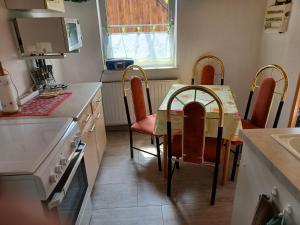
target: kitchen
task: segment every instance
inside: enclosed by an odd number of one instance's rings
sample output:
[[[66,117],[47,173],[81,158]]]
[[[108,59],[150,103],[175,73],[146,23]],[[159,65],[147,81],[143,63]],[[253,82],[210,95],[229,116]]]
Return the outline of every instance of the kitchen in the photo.
[[[81,135],[82,142],[86,143],[84,160],[89,184],[88,192],[92,192],[92,202],[93,206],[91,224],[124,224],[127,218],[130,224],[142,223],[141,218],[145,217],[160,225],[163,216],[164,224],[206,224],[199,219],[204,216],[208,224],[234,224],[231,219],[232,209],[234,196],[236,183],[229,182],[226,186],[218,186],[216,208],[209,206],[209,199],[202,200],[201,206],[189,196],[181,196],[175,191],[176,197],[184,202],[173,205],[166,200],[166,188],[165,179],[161,172],[157,171],[157,158],[143,153],[135,153],[134,159],[130,161],[129,140],[126,116],[122,95],[121,80],[123,71],[105,71],[105,56],[103,46],[103,13],[103,1],[90,0],[80,2],[64,1],[65,13],[46,10],[8,10],[5,2],[1,1],[0,13],[1,37],[0,59],[5,70],[9,72],[18,90],[20,96],[32,88],[32,80],[30,76],[31,67],[35,60],[20,58],[9,20],[20,17],[58,17],[75,18],[79,20],[83,39],[83,43],[79,53],[66,54],[65,58],[53,58],[45,60],[47,65],[51,65],[56,82],[70,85],[65,94],[72,93],[46,117],[66,117],[71,118],[78,123]],[[221,57],[225,66],[225,85],[230,85],[239,113],[244,116],[251,81],[256,71],[261,67],[268,64],[281,65],[285,70],[289,80],[289,85],[278,126],[282,128],[288,127],[292,107],[299,73],[297,39],[299,32],[297,24],[299,3],[294,0],[288,30],[281,34],[270,34],[262,31],[266,8],[269,2],[265,1],[254,1],[246,3],[239,0],[223,1],[177,1],[176,33],[177,45],[176,60],[177,66],[157,69],[151,68],[146,70],[149,80],[150,94],[158,93],[158,97],[151,95],[153,112],[156,112],[170,87],[176,83],[190,84],[193,65],[200,55],[213,54]],[[147,139],[138,135],[133,138],[142,146],[155,150]],[[297,218],[297,202],[288,200],[279,208],[286,208],[288,204],[292,204],[293,218]],[[270,118],[267,127],[272,127],[278,104],[274,102],[275,110],[271,109]],[[15,122],[13,126],[2,117],[2,126],[13,127],[22,122]],[[196,216],[199,207],[208,210],[207,214],[203,212]],[[185,170],[185,164],[181,169],[175,172],[174,179],[179,174]],[[254,193],[253,204],[257,203],[259,193]],[[155,211],[149,215],[141,212],[147,209]],[[249,144],[245,143],[241,156],[243,156]],[[219,199],[229,199],[218,207]],[[200,169],[198,177],[209,172]],[[125,217],[126,212],[136,215],[131,218]],[[211,218],[214,213],[224,219]],[[271,192],[272,188],[266,187],[263,192]],[[192,187],[202,186],[191,182]],[[193,175],[193,167],[187,167]],[[292,178],[291,186],[297,186]],[[156,89],[157,84],[166,86]],[[196,193],[197,197],[203,198],[200,193]],[[176,206],[183,216],[176,212]],[[236,179],[239,186],[240,175]],[[53,171],[58,162],[54,162]],[[248,214],[253,213],[253,206]],[[295,168],[300,165],[296,161]],[[135,177],[136,173],[143,177]],[[235,157],[231,154],[230,161]],[[123,111],[119,116],[118,111]],[[137,171],[133,168],[137,165]],[[241,189],[237,188],[237,194]],[[130,111],[132,106],[129,102]],[[108,138],[106,145],[106,134]],[[106,132],[104,122],[107,127]]]

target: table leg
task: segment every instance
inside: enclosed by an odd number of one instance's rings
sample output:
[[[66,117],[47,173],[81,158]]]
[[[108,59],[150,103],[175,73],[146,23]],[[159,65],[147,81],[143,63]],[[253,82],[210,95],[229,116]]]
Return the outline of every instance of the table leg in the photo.
[[[225,153],[223,163],[223,174],[221,183],[222,185],[226,185],[226,184],[228,180],[229,164],[230,158],[231,142],[232,141],[227,141],[226,144]]]
[[[163,138],[164,139],[163,144],[163,168],[164,178],[167,178],[168,172],[168,159],[167,161],[168,157],[167,152],[168,152],[167,145],[167,135],[164,135]]]

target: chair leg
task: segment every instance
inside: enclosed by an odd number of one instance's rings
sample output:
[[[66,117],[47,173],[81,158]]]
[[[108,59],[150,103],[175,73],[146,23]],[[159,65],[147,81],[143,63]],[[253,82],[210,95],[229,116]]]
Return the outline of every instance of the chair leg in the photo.
[[[159,138],[158,137],[154,138],[156,139],[156,145],[157,151],[158,165],[159,171],[162,171],[161,161],[160,148]]]
[[[180,165],[178,161],[177,161],[175,165],[176,165],[176,169],[180,169]],[[178,160],[179,160],[179,157],[175,158]]]
[[[130,153],[132,159],[134,155],[133,154],[133,133],[130,129],[129,133],[130,139]]]
[[[153,146],[154,143],[153,136],[151,136],[151,143]]]
[[[235,179],[236,172],[237,166],[238,161],[240,152],[241,145],[238,145],[236,148],[234,155],[234,157],[231,176],[231,181],[234,181]]]
[[[168,169],[167,184],[167,196],[170,197],[171,195],[171,190],[172,174],[172,161],[169,161],[168,164]]]
[[[171,195],[171,190],[172,174],[172,154],[171,156],[168,150],[168,168],[167,183],[167,196],[170,197]]]

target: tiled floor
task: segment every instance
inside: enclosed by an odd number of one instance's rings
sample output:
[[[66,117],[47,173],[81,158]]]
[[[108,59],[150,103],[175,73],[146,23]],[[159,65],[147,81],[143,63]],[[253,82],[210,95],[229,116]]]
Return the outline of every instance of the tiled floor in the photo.
[[[169,199],[166,195],[166,184],[162,172],[157,172],[157,159],[146,154],[135,151],[135,158],[131,160],[129,154],[128,136],[127,132],[119,131],[108,132],[108,143],[92,196],[94,210],[91,225],[229,225],[230,221],[235,184],[230,182],[225,186],[218,186],[216,206],[209,206],[213,167],[198,166],[187,164],[181,165],[180,169],[175,171],[172,188],[172,198]],[[150,139],[142,135],[135,135],[135,142],[137,146],[147,146],[150,150],[156,151],[154,147],[150,145]]]

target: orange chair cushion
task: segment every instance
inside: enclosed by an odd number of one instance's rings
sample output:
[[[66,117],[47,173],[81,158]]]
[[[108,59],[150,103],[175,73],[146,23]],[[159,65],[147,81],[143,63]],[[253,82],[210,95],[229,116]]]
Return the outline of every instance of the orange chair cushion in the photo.
[[[205,140],[204,159],[205,162],[215,162],[216,158],[216,149],[217,139],[215,138],[206,137]],[[173,135],[172,142],[172,153],[174,157],[182,158],[182,135],[178,134],[175,135]],[[223,160],[223,152],[221,147],[221,155],[220,159],[222,163]]]
[[[145,119],[147,115],[146,114],[146,110],[144,98],[144,94],[142,84],[142,79],[136,76],[131,79],[131,85],[132,97],[134,109],[135,117],[136,117],[136,121],[141,121]]]
[[[205,138],[205,117],[206,113],[205,108],[201,103],[197,102],[190,102],[184,106],[183,112],[184,114],[183,145],[183,160],[186,162],[196,163],[200,164],[203,163],[204,146]]]
[[[259,129],[259,127],[258,127],[251,122],[250,120],[245,120],[243,119],[241,120],[242,124],[242,128],[245,129]]]
[[[202,85],[213,85],[214,83],[215,74],[215,70],[213,66],[211,65],[207,65],[205,66],[204,66],[201,72],[200,83]]]
[[[133,131],[146,134],[153,135],[155,122],[156,116],[156,114],[151,114],[153,115],[146,116],[146,118],[137,122],[136,122],[131,126],[131,130],[133,130]]]
[[[260,128],[265,128],[266,123],[271,105],[276,84],[275,80],[272,78],[265,78],[261,83],[254,107],[254,108],[251,119],[251,123]]]

